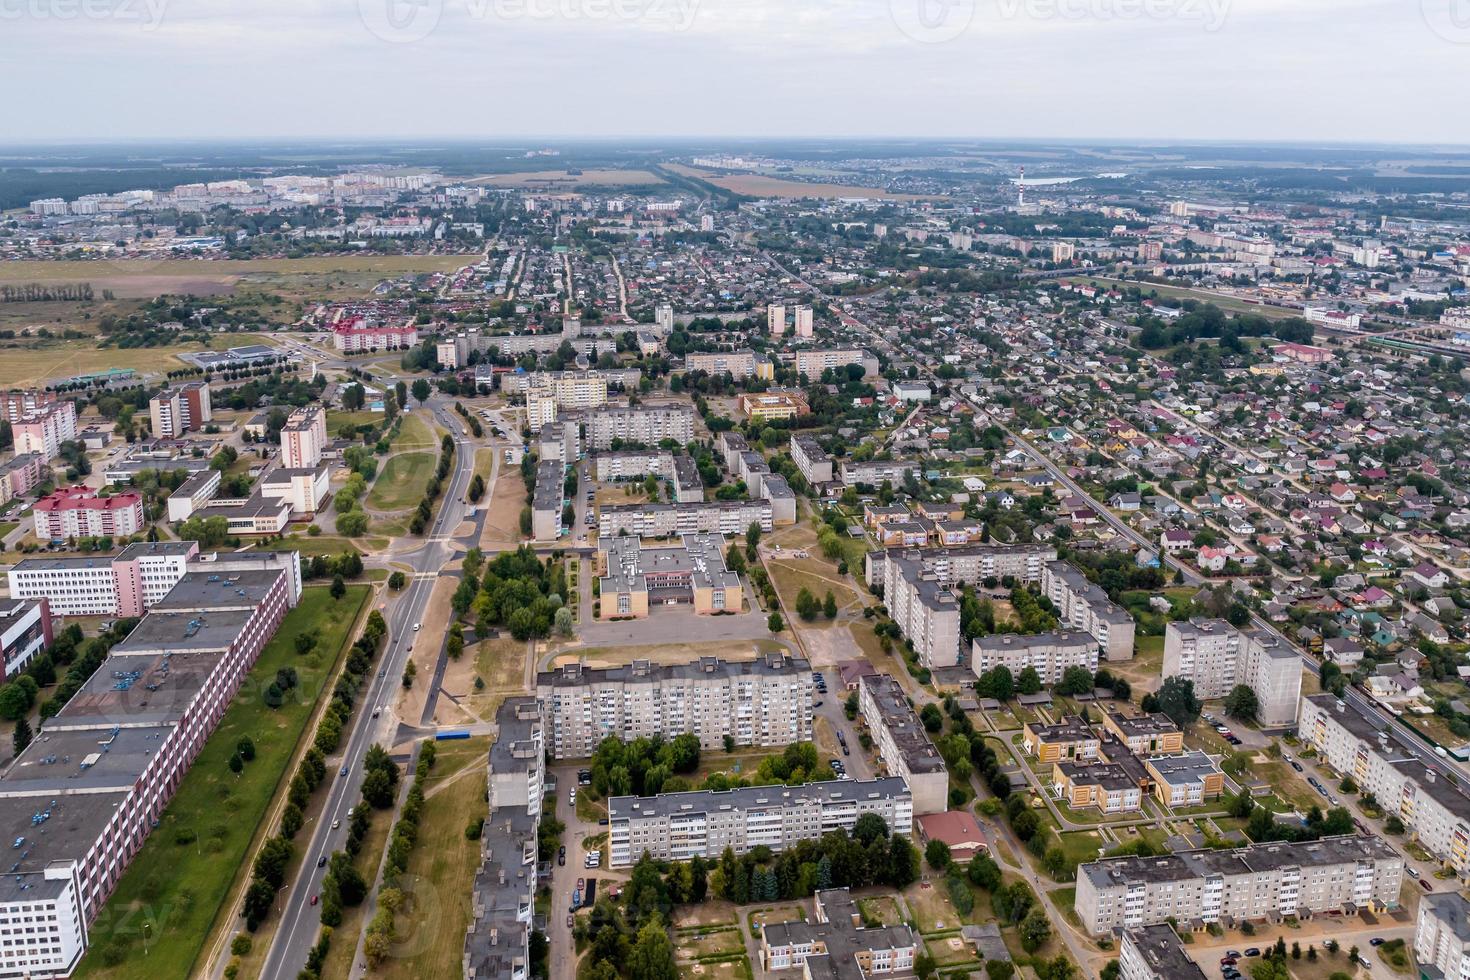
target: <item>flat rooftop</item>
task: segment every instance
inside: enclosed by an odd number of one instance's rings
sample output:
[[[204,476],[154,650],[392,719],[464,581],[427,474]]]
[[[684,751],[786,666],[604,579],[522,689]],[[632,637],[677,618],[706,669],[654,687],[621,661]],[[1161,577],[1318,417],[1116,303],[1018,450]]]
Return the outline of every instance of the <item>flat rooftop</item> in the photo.
[[[1162,883],[1192,880],[1210,874],[1241,875],[1287,867],[1317,867],[1380,860],[1402,859],[1392,847],[1379,838],[1363,835],[1321,838],[1315,842],[1294,844],[1275,842],[1228,850],[1201,849],[1149,857],[1124,856],[1083,864],[1078,868],[1099,888],[1120,887],[1129,882]]]
[[[123,657],[142,653],[165,652],[225,652],[233,645],[252,616],[250,611],[236,609],[180,612],[162,611],[155,605],[122,642],[113,647],[112,657]],[[104,663],[104,668],[110,667],[110,663]]]
[[[890,736],[901,754],[906,767],[912,773],[932,773],[945,771],[944,761],[929,738],[899,683],[887,673],[861,676],[859,683],[872,699]]]
[[[757,675],[807,677],[810,671],[810,662],[803,658],[784,656],[778,653],[771,653],[756,659],[745,661],[729,661],[707,655],[687,664],[656,665],[647,660],[635,660],[631,664],[607,668],[588,668],[582,663],[565,664],[560,669],[537,673],[537,687],[579,687],[601,683],[653,683],[679,679],[737,678]]]
[[[1185,952],[1179,938],[1170,925],[1163,924],[1125,930],[1126,940],[1134,945],[1154,975],[1172,980],[1205,980],[1205,973]]]
[[[156,612],[208,608],[211,615],[219,615],[218,610],[227,609],[233,610],[252,609],[261,604],[280,578],[280,570],[258,569],[211,570],[206,563],[197,571],[191,571],[182,576],[166,596],[151,608]]]
[[[894,776],[864,781],[838,780],[791,786],[776,785],[740,788],[723,791],[694,791],[659,795],[651,798],[629,797],[613,797],[608,800],[609,820],[642,819],[725,811],[797,806],[806,803],[836,804],[861,800],[899,798],[910,794],[904,778]]]

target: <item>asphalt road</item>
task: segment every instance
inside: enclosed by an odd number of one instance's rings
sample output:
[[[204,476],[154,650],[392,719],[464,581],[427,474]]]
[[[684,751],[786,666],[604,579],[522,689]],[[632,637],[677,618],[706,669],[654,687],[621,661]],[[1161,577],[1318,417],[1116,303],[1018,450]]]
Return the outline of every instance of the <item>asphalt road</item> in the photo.
[[[295,878],[286,884],[278,905],[282,918],[263,968],[263,977],[290,977],[302,969],[319,932],[319,906],[311,904],[311,898],[319,894],[326,869],[317,867],[318,859],[344,846],[347,817],[360,799],[363,757],[372,744],[390,745],[400,723],[416,727],[421,719],[397,719],[391,709],[410,650],[416,638],[414,626],[423,619],[435,578],[414,576],[401,594],[386,598],[382,610],[389,627],[387,649],[382,655],[380,672],[370,681],[368,695],[354,715],[341,756],[329,759],[328,799],[317,822],[307,827],[309,838],[295,841],[305,857]],[[464,519],[467,508],[464,500],[474,468],[474,444],[448,401],[432,400],[428,404],[439,423],[456,437],[456,465],[447,486],[432,534],[418,550],[394,558],[411,566],[416,573],[437,571],[452,557],[456,547],[444,535],[444,528],[453,528]],[[424,642],[442,642],[442,636]]]

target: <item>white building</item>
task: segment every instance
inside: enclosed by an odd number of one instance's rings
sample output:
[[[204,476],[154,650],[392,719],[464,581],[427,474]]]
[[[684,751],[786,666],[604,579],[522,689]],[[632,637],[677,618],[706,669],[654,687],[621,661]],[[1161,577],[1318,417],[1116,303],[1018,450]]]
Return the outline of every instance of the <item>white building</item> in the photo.
[[[281,465],[289,469],[314,469],[319,465],[328,440],[325,413],[322,408],[315,405],[297,409],[291,413],[281,431]]]
[[[1278,727],[1292,724],[1296,719],[1300,696],[1302,664],[1300,654],[1277,636],[1262,630],[1238,631],[1224,620],[1196,618],[1186,622],[1170,622],[1166,628],[1162,677],[1176,676],[1193,682],[1196,695],[1203,699],[1224,698],[1238,685],[1248,685],[1256,694],[1258,703],[1257,720],[1263,726]]]
[[[777,304],[769,304],[767,310],[768,332],[773,336],[782,336],[786,331],[786,306]]]
[[[1461,893],[1452,891],[1427,894],[1420,901],[1413,946],[1421,977],[1427,980],[1465,980],[1470,977],[1470,903]]]

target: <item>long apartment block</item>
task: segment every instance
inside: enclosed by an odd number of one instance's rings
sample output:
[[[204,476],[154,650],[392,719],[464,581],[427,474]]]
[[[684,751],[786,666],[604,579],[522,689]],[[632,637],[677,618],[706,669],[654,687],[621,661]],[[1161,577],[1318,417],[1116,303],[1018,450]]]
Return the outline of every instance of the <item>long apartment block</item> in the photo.
[[[1420,903],[1413,946],[1421,977],[1425,980],[1460,980],[1470,975],[1470,903],[1460,892],[1442,892],[1424,896]]]
[[[1028,667],[1035,668],[1042,684],[1049,686],[1060,682],[1067,668],[1082,667],[1092,672],[1097,671],[1099,642],[1089,633],[1078,630],[1063,630],[1036,634],[996,634],[975,638],[971,644],[970,666],[977,677],[999,666],[1006,666],[1015,677]]]
[[[624,535],[643,537],[665,537],[681,534],[703,532],[742,536],[753,522],[768,533],[772,528],[772,503],[768,500],[736,500],[668,504],[656,503],[604,506],[599,509],[599,533],[602,538]]]
[[[1470,797],[1461,786],[1438,777],[1434,771],[1402,748],[1378,722],[1361,714],[1356,708],[1328,693],[1303,697],[1298,732],[1303,742],[1316,749],[1321,760],[1343,775],[1351,776],[1364,793],[1372,793],[1386,812],[1397,815],[1409,833],[1438,860],[1464,877],[1470,875]]]
[[[1224,620],[1197,618],[1184,622],[1170,622],[1166,628],[1162,677],[1182,677],[1193,682],[1196,695],[1204,699],[1224,698],[1237,685],[1247,685],[1256,693],[1258,702],[1257,721],[1265,727],[1287,726],[1296,721],[1301,685],[1302,663],[1300,654],[1278,636],[1260,629],[1238,631]]]
[[[109,654],[100,667],[55,716],[45,721],[31,743],[0,778],[0,824],[11,843],[12,866],[0,883],[0,977],[66,976],[85,952],[90,927],[231,702],[249,670],[295,601],[284,567],[237,573],[230,581],[202,572],[187,573]]]
[[[1383,840],[1363,834],[1319,839],[1309,843],[1266,843],[1230,850],[1201,849],[1151,857],[1118,857],[1085,864],[1078,868],[1075,909],[1086,931],[1100,936],[1119,928],[1138,928],[1170,921],[1233,924],[1262,921],[1273,915],[1301,917],[1317,913],[1396,909],[1404,870],[1404,858]]]
[[[1089,633],[1096,639],[1108,662],[1132,659],[1136,626],[1131,614],[1113,602],[1102,588],[1088,580],[1083,573],[1066,562],[1052,561],[1043,568],[1042,589],[1061,614],[1063,625]]]
[[[471,913],[462,955],[462,975],[469,980],[527,980],[530,976],[530,943],[538,878],[538,826],[545,783],[542,717],[535,699],[523,697],[507,699],[496,712],[498,735],[488,757],[488,809],[480,836],[481,860],[471,891]]]
[[[589,757],[604,738],[615,737],[628,742],[640,737],[697,735],[703,749],[721,748],[727,735],[740,745],[781,746],[813,739],[813,681],[808,661],[771,654],[755,660],[734,662],[704,656],[689,664],[657,665],[640,659],[627,666],[596,669],[577,662],[537,675],[537,698],[545,713],[550,753],[556,759]]]
[[[899,683],[888,674],[863,675],[859,681],[859,709],[889,774],[903,777],[911,790],[914,814],[940,813],[948,809],[948,774],[944,761],[931,741]]]
[[[883,818],[892,833],[910,837],[913,829],[913,802],[906,782],[899,776],[863,781],[852,780],[811,783],[798,786],[762,786],[719,791],[698,791],[664,794],[653,797],[611,797],[608,806],[612,867],[629,867],[646,852],[657,860],[687,861],[698,855],[708,859],[718,858],[728,846],[738,855],[763,845],[778,853],[802,840],[815,840],[834,830],[851,831],[859,816],[872,812]]]
[[[694,439],[694,414],[691,408],[681,405],[644,405],[630,408],[607,408],[588,412],[583,418],[587,447],[594,451],[612,450],[614,443],[623,444],[629,443],[654,446],[669,438],[683,446]]]
[[[290,559],[290,554],[275,552],[199,552],[197,542],[140,542],[128,546],[116,555],[75,558],[39,558],[20,561],[10,572],[11,597],[23,599],[48,599],[53,616],[94,615],[139,616],[164,598],[189,571],[205,572],[226,579],[239,572],[264,569],[284,570],[293,605],[300,596],[302,584],[299,563]]]

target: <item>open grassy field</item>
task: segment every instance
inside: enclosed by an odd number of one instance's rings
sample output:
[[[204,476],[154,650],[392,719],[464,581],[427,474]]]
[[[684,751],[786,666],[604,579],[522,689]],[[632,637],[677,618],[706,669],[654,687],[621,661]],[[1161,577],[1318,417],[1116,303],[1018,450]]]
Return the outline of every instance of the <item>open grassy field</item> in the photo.
[[[99,372],[111,368],[131,368],[144,375],[153,375],[190,366],[180,359],[179,355],[209,349],[222,350],[228,347],[267,342],[257,334],[222,334],[209,348],[195,342],[149,348],[99,349],[94,340],[15,340],[0,344],[0,384],[7,387],[35,385],[49,380]]]
[[[663,184],[664,180],[650,171],[639,169],[590,169],[573,176],[565,170],[540,171],[482,176],[465,181],[465,183],[497,187],[509,187],[531,189],[573,189],[592,186],[641,186]]]
[[[133,279],[222,280],[252,274],[345,273],[370,272],[381,276],[455,270],[480,259],[478,254],[453,254],[449,255],[356,255],[269,259],[229,260],[158,259],[24,260],[0,263],[0,283],[91,283],[96,291],[113,287],[111,283]]]
[[[466,839],[464,831],[472,818],[483,815],[487,788],[486,757],[490,741],[484,737],[438,745],[435,763],[425,787],[425,801],[420,814],[417,841],[400,884],[408,897],[395,922],[399,939],[382,965],[373,972],[377,976],[406,980],[459,975],[465,933],[471,912],[468,899],[475,873],[480,865],[480,842]]]
[[[903,201],[929,200],[941,195],[897,194],[876,188],[830,183],[811,183],[755,174],[734,174],[724,175],[714,171],[674,164],[668,164],[669,169],[684,176],[693,177],[734,193],[759,197],[798,199],[805,198],[867,198]]]
[[[394,449],[427,448],[434,448],[437,444],[437,438],[423,418],[418,415],[410,413],[404,416],[397,439],[393,442]]]
[[[235,922],[234,910],[221,908],[235,881],[248,874],[251,840],[268,829],[266,814],[296,752],[302,733],[322,694],[331,689],[331,679],[370,591],[366,586],[351,586],[342,601],[334,601],[326,588],[308,588],[260,656],[244,686],[201,751],[160,820],[92,927],[90,950],[74,976],[118,980],[189,976],[206,941],[218,925]],[[258,695],[284,665],[297,669],[303,698],[269,710]],[[257,755],[237,778],[226,765],[241,737],[253,740]],[[294,651],[295,637],[311,630],[319,631],[320,643],[314,652],[303,657]],[[142,954],[144,924],[152,930],[147,957]]]
[[[1146,282],[1132,282],[1102,277],[1079,276],[1063,278],[1065,282],[1088,284],[1101,288],[1137,286],[1145,296],[1156,292],[1158,299],[1171,300],[1192,299],[1198,301],[1212,303],[1227,313],[1250,313],[1272,318],[1301,317],[1300,311],[1249,303],[1240,299],[1208,290],[1177,287]]]
[[[378,511],[398,511],[415,507],[424,496],[428,482],[434,471],[435,455],[428,452],[411,452],[392,457],[377,477],[366,499],[366,508]]]
[[[335,410],[327,412],[327,427],[329,435],[336,437],[345,426],[373,425],[382,421],[383,417],[381,413],[366,411],[358,411],[352,412]]]

